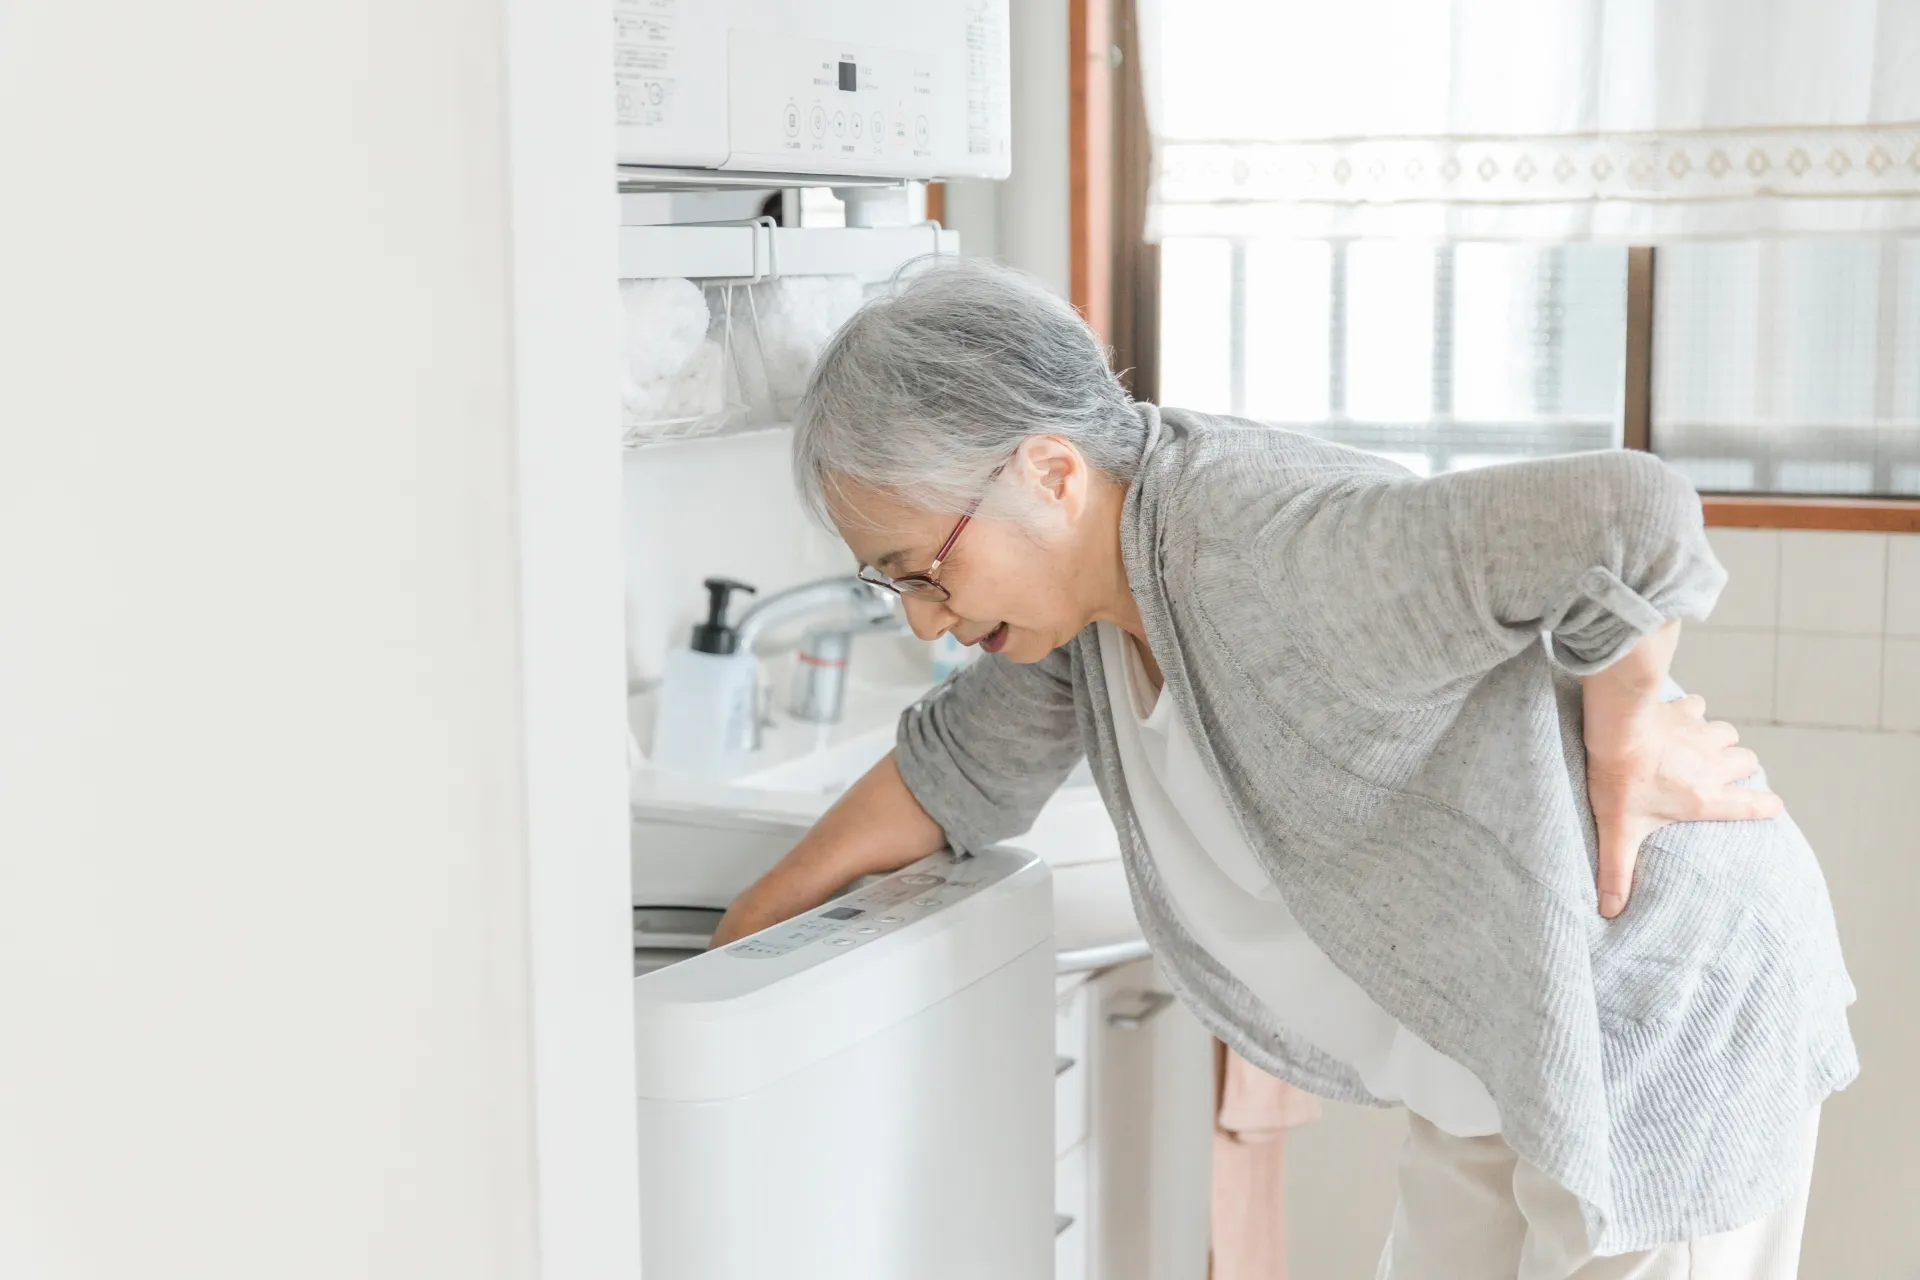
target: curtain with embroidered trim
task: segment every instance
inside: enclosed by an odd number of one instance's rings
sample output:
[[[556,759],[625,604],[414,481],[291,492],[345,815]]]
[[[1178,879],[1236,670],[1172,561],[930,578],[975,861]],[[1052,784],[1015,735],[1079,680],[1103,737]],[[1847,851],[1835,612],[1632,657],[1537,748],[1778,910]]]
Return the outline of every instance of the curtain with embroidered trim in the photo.
[[[1228,0],[1140,0],[1144,75],[1155,156],[1148,237],[1199,236],[1655,242],[1820,234],[1876,235],[1920,231],[1920,2],[1908,0]]]

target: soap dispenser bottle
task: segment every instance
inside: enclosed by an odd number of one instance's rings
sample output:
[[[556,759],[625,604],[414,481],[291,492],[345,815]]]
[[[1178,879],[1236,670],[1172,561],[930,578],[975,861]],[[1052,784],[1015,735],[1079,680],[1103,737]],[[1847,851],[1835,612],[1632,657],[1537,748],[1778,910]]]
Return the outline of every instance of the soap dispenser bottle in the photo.
[[[714,577],[703,584],[709,594],[708,617],[693,628],[689,647],[668,653],[656,720],[653,763],[660,768],[709,777],[722,776],[749,750],[757,707],[758,665],[752,651],[738,651],[738,633],[726,620],[732,592],[755,592],[754,586]]]

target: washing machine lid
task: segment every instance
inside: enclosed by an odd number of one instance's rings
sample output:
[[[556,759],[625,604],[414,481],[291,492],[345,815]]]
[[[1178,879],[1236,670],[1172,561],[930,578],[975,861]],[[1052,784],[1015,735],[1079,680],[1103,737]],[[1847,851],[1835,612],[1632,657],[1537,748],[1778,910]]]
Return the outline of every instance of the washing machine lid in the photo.
[[[771,929],[634,979],[638,1091],[641,1098],[690,1101],[735,1098],[779,1081],[911,1017],[1039,946],[1052,950],[1052,881],[1045,862],[1023,851],[997,848],[968,858],[943,851]]]

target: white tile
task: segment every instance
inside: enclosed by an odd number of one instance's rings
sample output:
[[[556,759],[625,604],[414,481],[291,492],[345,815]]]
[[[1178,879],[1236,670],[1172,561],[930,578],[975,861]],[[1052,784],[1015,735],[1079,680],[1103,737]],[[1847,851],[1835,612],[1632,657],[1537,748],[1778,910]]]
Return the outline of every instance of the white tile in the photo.
[[[1920,639],[1889,638],[1886,643],[1881,725],[1883,729],[1920,732]]]
[[[1673,677],[1686,691],[1706,698],[1708,717],[1743,722],[1764,722],[1774,719],[1775,685],[1775,634],[1771,631],[1746,631],[1685,627],[1673,663]]]
[[[1885,594],[1887,535],[1878,533],[1790,530],[1781,532],[1781,564],[1779,626],[1782,631],[1875,636],[1882,634]]]
[[[1779,579],[1780,535],[1779,530],[1716,527],[1707,531],[1708,540],[1715,554],[1730,576],[1712,616],[1700,626],[1771,630],[1777,626]]]
[[[1920,534],[1888,534],[1887,612],[1886,629],[1888,635],[1920,637]]]
[[[1880,718],[1881,637],[1799,635],[1783,633],[1778,637],[1775,720],[1786,724],[1864,728],[1877,728]]]

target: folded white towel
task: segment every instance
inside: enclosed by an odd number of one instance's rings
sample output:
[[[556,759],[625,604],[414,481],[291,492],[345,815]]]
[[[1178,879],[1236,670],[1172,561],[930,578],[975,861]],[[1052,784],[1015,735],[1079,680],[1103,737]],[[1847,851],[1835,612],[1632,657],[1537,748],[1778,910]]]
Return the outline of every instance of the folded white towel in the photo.
[[[796,276],[779,278],[756,288],[755,305],[767,379],[774,396],[788,398],[800,395],[821,349],[832,335],[858,310],[865,297],[861,282],[853,276]]]
[[[707,338],[701,342],[690,359],[671,375],[639,383],[628,376],[623,385],[623,405],[629,422],[635,424],[684,419],[718,413],[726,409],[724,352],[719,339]]]
[[[686,279],[640,279],[619,282],[624,323],[623,342],[627,375],[632,384],[644,385],[675,376],[699,355],[708,333],[711,318],[706,298],[698,286]]]

